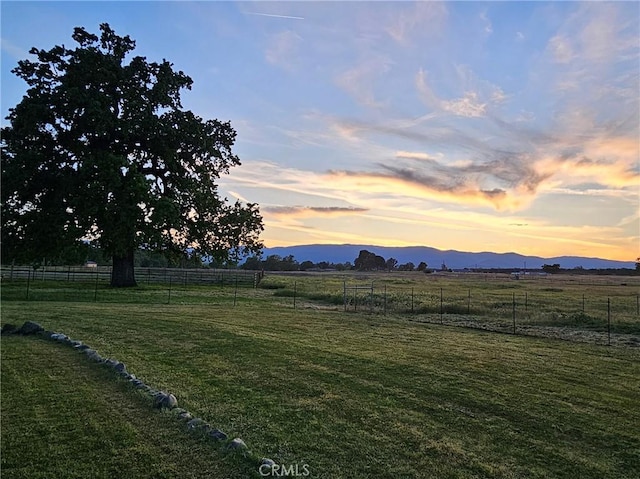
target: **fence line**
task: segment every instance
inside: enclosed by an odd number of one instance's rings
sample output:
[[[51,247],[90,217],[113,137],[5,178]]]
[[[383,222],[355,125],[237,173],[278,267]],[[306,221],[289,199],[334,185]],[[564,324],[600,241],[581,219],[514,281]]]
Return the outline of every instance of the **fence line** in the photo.
[[[276,289],[274,295],[282,298],[293,297],[293,308],[315,307],[320,301],[344,311],[383,315],[392,314],[403,316],[413,321],[430,322],[517,334],[562,337],[571,340],[577,340],[572,335],[576,334],[584,336],[601,334],[599,343],[612,344],[611,334],[627,334],[631,345],[640,346],[640,292],[626,289],[627,283],[617,283],[622,289],[614,290],[608,289],[596,294],[592,291],[589,295],[575,291],[565,291],[552,285],[531,284],[531,289],[523,290],[521,281],[516,291],[507,286],[502,290],[487,290],[482,287],[472,288],[465,284],[443,287],[437,282],[426,283],[424,288],[418,291],[413,287],[400,287],[366,279],[353,282],[341,281],[340,286],[334,281],[322,288],[316,283],[305,286],[304,282],[292,281],[294,288],[290,289],[289,281],[279,281],[268,287]]]
[[[236,282],[243,286],[251,285],[256,288],[263,276],[262,271],[252,271],[233,269],[211,269],[151,268],[135,267],[135,273],[137,284],[151,284],[164,283],[200,285],[213,284],[222,286],[233,286]],[[108,266],[95,267],[75,266],[47,266],[36,269],[28,266],[22,266],[2,265],[0,269],[0,273],[3,281],[23,280],[36,281],[110,281],[112,268]]]
[[[293,309],[322,308],[385,316],[391,314],[414,321],[461,326],[515,334],[542,335],[544,329],[560,331],[601,334],[600,342],[607,344],[620,339],[611,335],[624,335],[640,347],[640,293],[624,284],[600,290],[590,290],[587,295],[579,289],[565,290],[554,285],[529,283],[525,290],[522,280],[516,289],[507,283],[496,289],[487,289],[485,284],[446,284],[436,281],[423,284],[419,287],[396,285],[383,281],[356,281],[320,279],[308,283],[296,276],[286,278],[275,276],[258,285],[262,273],[233,270],[138,268],[136,277],[141,288],[129,290],[108,287],[111,268],[48,268],[44,271],[28,268],[2,267],[2,300],[114,302],[160,304],[234,304],[269,300]],[[189,288],[198,285],[204,288]]]

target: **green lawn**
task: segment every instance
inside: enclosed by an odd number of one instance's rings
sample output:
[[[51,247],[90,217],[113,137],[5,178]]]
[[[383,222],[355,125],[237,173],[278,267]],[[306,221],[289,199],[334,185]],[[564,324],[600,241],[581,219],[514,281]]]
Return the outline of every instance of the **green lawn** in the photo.
[[[1,322],[19,324],[27,318],[86,342],[105,356],[117,358],[148,384],[174,393],[182,406],[234,437],[242,437],[254,453],[287,465],[307,465],[311,478],[465,478],[486,477],[525,478],[640,478],[640,404],[640,352],[639,348],[605,347],[415,323],[380,315],[366,316],[332,310],[295,310],[277,303],[284,298],[262,298],[252,302],[186,305],[3,301]],[[169,417],[151,409],[139,394],[71,349],[32,338],[2,337],[2,477],[65,477],[55,474],[82,457],[81,475],[109,477],[109,471],[123,471],[131,477],[248,477],[244,462],[231,462],[211,443],[194,439]],[[50,457],[18,468],[26,449],[29,455]],[[98,425],[86,428],[75,415],[79,409],[88,423]],[[119,406],[104,403],[114,393]],[[136,466],[126,466],[123,457],[132,459]]]
[[[116,380],[112,371],[89,362],[70,347],[39,339],[15,336],[2,338],[2,450],[1,469],[3,478],[180,478],[247,477],[254,472],[238,458],[218,452],[203,437],[187,434],[171,414],[151,409],[151,400],[133,389],[122,380]]]

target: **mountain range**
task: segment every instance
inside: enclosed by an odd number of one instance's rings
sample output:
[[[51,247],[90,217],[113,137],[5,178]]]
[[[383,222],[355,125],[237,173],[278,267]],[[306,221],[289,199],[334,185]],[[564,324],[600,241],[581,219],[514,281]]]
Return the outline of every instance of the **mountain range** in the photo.
[[[426,246],[388,247],[369,245],[337,244],[312,244],[281,247],[263,248],[263,258],[272,255],[284,257],[291,255],[299,262],[310,261],[316,263],[324,261],[337,264],[348,262],[353,263],[363,249],[381,256],[386,259],[395,258],[400,265],[411,262],[416,265],[424,261],[431,269],[439,269],[443,263],[449,268],[454,269],[474,268],[491,269],[503,268],[536,270],[541,268],[544,264],[559,264],[562,269],[571,269],[579,267],[586,269],[635,268],[635,263],[597,258],[573,256],[565,256],[545,258],[536,256],[527,256],[516,253],[470,252],[451,250],[441,250]]]

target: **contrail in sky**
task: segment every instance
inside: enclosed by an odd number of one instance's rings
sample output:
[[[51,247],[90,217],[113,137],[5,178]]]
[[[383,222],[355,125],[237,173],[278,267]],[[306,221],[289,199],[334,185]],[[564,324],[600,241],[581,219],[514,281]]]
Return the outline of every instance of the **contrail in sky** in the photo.
[[[262,16],[278,18],[293,19],[305,20],[304,19],[304,17],[292,16],[282,15],[270,14],[254,12],[245,12],[245,14]]]

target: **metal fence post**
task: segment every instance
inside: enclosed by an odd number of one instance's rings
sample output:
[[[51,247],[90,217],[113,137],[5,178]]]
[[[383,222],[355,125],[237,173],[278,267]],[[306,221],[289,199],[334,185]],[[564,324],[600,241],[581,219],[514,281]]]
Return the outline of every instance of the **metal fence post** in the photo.
[[[512,306],[513,326],[513,333],[515,336],[516,332],[516,309],[515,292],[511,294],[513,294],[512,301]]]
[[[371,285],[370,304],[370,313],[374,312],[373,311],[374,299],[374,286],[372,281]]]
[[[414,313],[414,289],[412,286],[411,291],[411,312]]]
[[[343,296],[344,310],[346,313],[347,309],[347,299],[346,295],[347,291],[346,285],[346,281],[347,280],[343,281]]]
[[[357,290],[358,289],[354,288],[354,311],[357,311],[357,295],[356,297]]]
[[[608,343],[609,347],[611,344],[611,311],[610,298],[608,298],[607,301],[607,325]]]
[[[383,310],[385,316],[387,313],[387,287],[388,286],[384,285],[384,308]]]
[[[27,272],[28,273],[27,278],[27,283],[26,296],[26,300],[29,300],[30,281],[31,274],[31,270],[28,269]],[[34,273],[35,275],[35,272]]]
[[[237,275],[236,273],[235,282],[234,297],[234,301],[233,305],[235,308],[237,301],[238,281]]]

